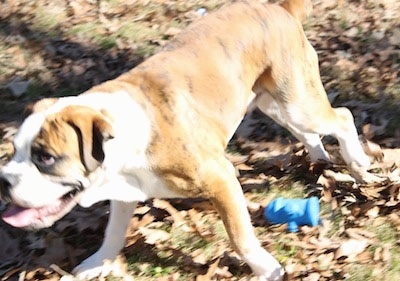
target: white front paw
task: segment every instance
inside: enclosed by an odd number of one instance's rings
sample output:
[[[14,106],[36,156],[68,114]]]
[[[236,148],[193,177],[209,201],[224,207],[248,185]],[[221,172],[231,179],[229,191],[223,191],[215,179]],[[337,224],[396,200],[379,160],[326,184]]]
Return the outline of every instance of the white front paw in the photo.
[[[253,272],[258,278],[258,280],[262,281],[266,280],[271,281],[279,281],[283,280],[284,274],[284,269],[276,259],[269,253],[261,247],[257,247],[245,255],[243,256],[243,260],[252,268]]]
[[[387,178],[378,176],[373,174],[368,171],[368,168],[357,165],[357,163],[353,162],[348,165],[348,166],[351,176],[357,180],[357,182],[366,183],[378,183],[387,180]]]
[[[112,261],[103,258],[99,255],[96,252],[95,254],[89,257],[76,267],[74,268],[73,273],[76,279],[81,280],[88,280],[101,276],[106,276],[110,274],[112,270]]]
[[[284,277],[285,271],[284,273],[284,269],[280,266],[271,271],[267,276],[262,276],[267,279],[265,280],[274,281],[282,281]]]
[[[269,264],[268,265],[268,269],[265,273],[265,271],[259,275],[258,276],[259,280],[276,281],[282,281],[285,273],[283,268],[278,262],[274,262]]]

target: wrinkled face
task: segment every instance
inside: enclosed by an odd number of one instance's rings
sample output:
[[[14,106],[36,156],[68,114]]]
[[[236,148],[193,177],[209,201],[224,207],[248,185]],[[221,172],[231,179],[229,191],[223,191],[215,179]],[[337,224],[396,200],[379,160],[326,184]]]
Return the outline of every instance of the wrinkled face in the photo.
[[[80,106],[69,106],[60,111],[47,115],[39,112],[31,115],[24,121],[14,140],[15,154],[9,163],[0,170],[0,199],[9,204],[2,218],[8,223],[16,227],[33,228],[48,227],[71,210],[76,204],[82,191],[90,185],[90,176],[100,165],[104,158],[102,144],[105,138],[110,138],[111,127],[102,114],[92,109]]]

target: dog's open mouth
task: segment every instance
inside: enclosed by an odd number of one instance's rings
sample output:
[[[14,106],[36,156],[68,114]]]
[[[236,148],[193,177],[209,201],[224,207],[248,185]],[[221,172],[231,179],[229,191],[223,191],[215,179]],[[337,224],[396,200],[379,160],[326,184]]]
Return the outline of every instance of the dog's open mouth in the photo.
[[[49,227],[56,221],[62,217],[66,214],[75,206],[77,202],[76,198],[80,192],[78,190],[74,189],[61,197],[54,202],[50,204],[44,206],[33,208],[29,208],[23,207],[10,203],[7,208],[2,215],[2,219],[7,223],[15,227],[26,228],[38,228]]]

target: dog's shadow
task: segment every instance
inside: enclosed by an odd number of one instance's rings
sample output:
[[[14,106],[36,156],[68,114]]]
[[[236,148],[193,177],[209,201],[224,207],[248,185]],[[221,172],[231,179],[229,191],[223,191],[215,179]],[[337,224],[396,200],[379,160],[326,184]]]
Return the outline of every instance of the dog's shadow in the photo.
[[[35,232],[14,228],[0,221],[0,238],[4,241],[0,245],[0,275],[3,280],[20,280],[24,278],[28,280],[42,280],[51,277],[57,278],[65,272],[71,272],[73,268],[96,251],[100,246],[104,237],[104,233],[108,218],[108,203],[104,202],[87,209],[76,207],[72,212],[56,223],[53,227]],[[185,273],[189,276],[207,275],[211,266],[215,264],[219,267],[227,267],[233,274],[251,274],[250,268],[230,253],[231,251],[228,247],[216,256],[203,263],[196,262],[191,254],[182,248],[174,246],[168,247],[169,243],[159,244],[146,243],[146,237],[139,235],[138,239],[124,248],[122,252],[128,264],[128,268],[130,272],[152,276],[163,274],[171,275],[175,272]],[[188,210],[194,206],[199,212],[214,210],[210,202],[204,199],[181,199],[169,201],[179,210]],[[150,200],[142,205],[150,207],[150,212],[156,216],[154,220],[161,221],[170,214],[166,210],[155,208]],[[143,269],[146,265],[152,268],[143,273]],[[253,213],[252,216],[259,221],[259,214]],[[138,220],[142,220],[141,215],[135,215]],[[212,236],[207,243],[213,243]]]
[[[68,271],[72,270],[73,266],[79,263],[83,257],[90,255],[100,246],[108,215],[106,207],[99,208],[95,205],[93,208],[85,209],[77,207],[69,214],[54,225],[53,227],[37,231],[24,230],[12,227],[0,220],[0,238],[2,242],[0,244],[0,276],[5,280],[39,280],[52,275],[52,265],[55,264],[59,268]],[[99,203],[105,206],[106,203]]]

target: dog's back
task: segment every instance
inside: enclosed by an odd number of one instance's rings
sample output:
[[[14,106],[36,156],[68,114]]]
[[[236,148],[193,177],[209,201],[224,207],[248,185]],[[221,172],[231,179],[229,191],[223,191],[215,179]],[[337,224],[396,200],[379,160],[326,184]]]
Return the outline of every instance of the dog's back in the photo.
[[[313,8],[311,0],[287,0],[281,4],[284,8],[296,18],[300,21],[302,21],[308,17],[312,11]]]
[[[226,136],[224,144],[230,139],[246,111],[248,105],[254,97],[253,88],[258,78],[262,74],[273,65],[277,68],[286,68],[284,57],[289,49],[302,48],[305,44],[291,44],[292,41],[302,42],[306,40],[298,20],[304,16],[309,10],[308,1],[290,0],[283,4],[284,9],[279,5],[267,3],[263,4],[256,1],[239,1],[210,14],[196,22],[165,46],[162,51],[118,79],[145,87],[155,89],[144,93],[149,95],[148,100],[155,106],[162,102],[165,104],[165,110],[186,111],[188,116],[200,114],[195,120],[210,118],[206,123],[218,124],[219,130],[218,134]],[[164,122],[166,127],[170,126],[175,132],[180,124],[187,124],[189,121],[170,123],[160,117],[160,122]],[[189,131],[200,124],[191,124],[183,131]],[[168,101],[164,99],[165,92],[171,92],[168,96]],[[133,76],[137,81],[131,81]],[[163,91],[157,91],[156,86]],[[193,107],[193,113],[188,112]]]

